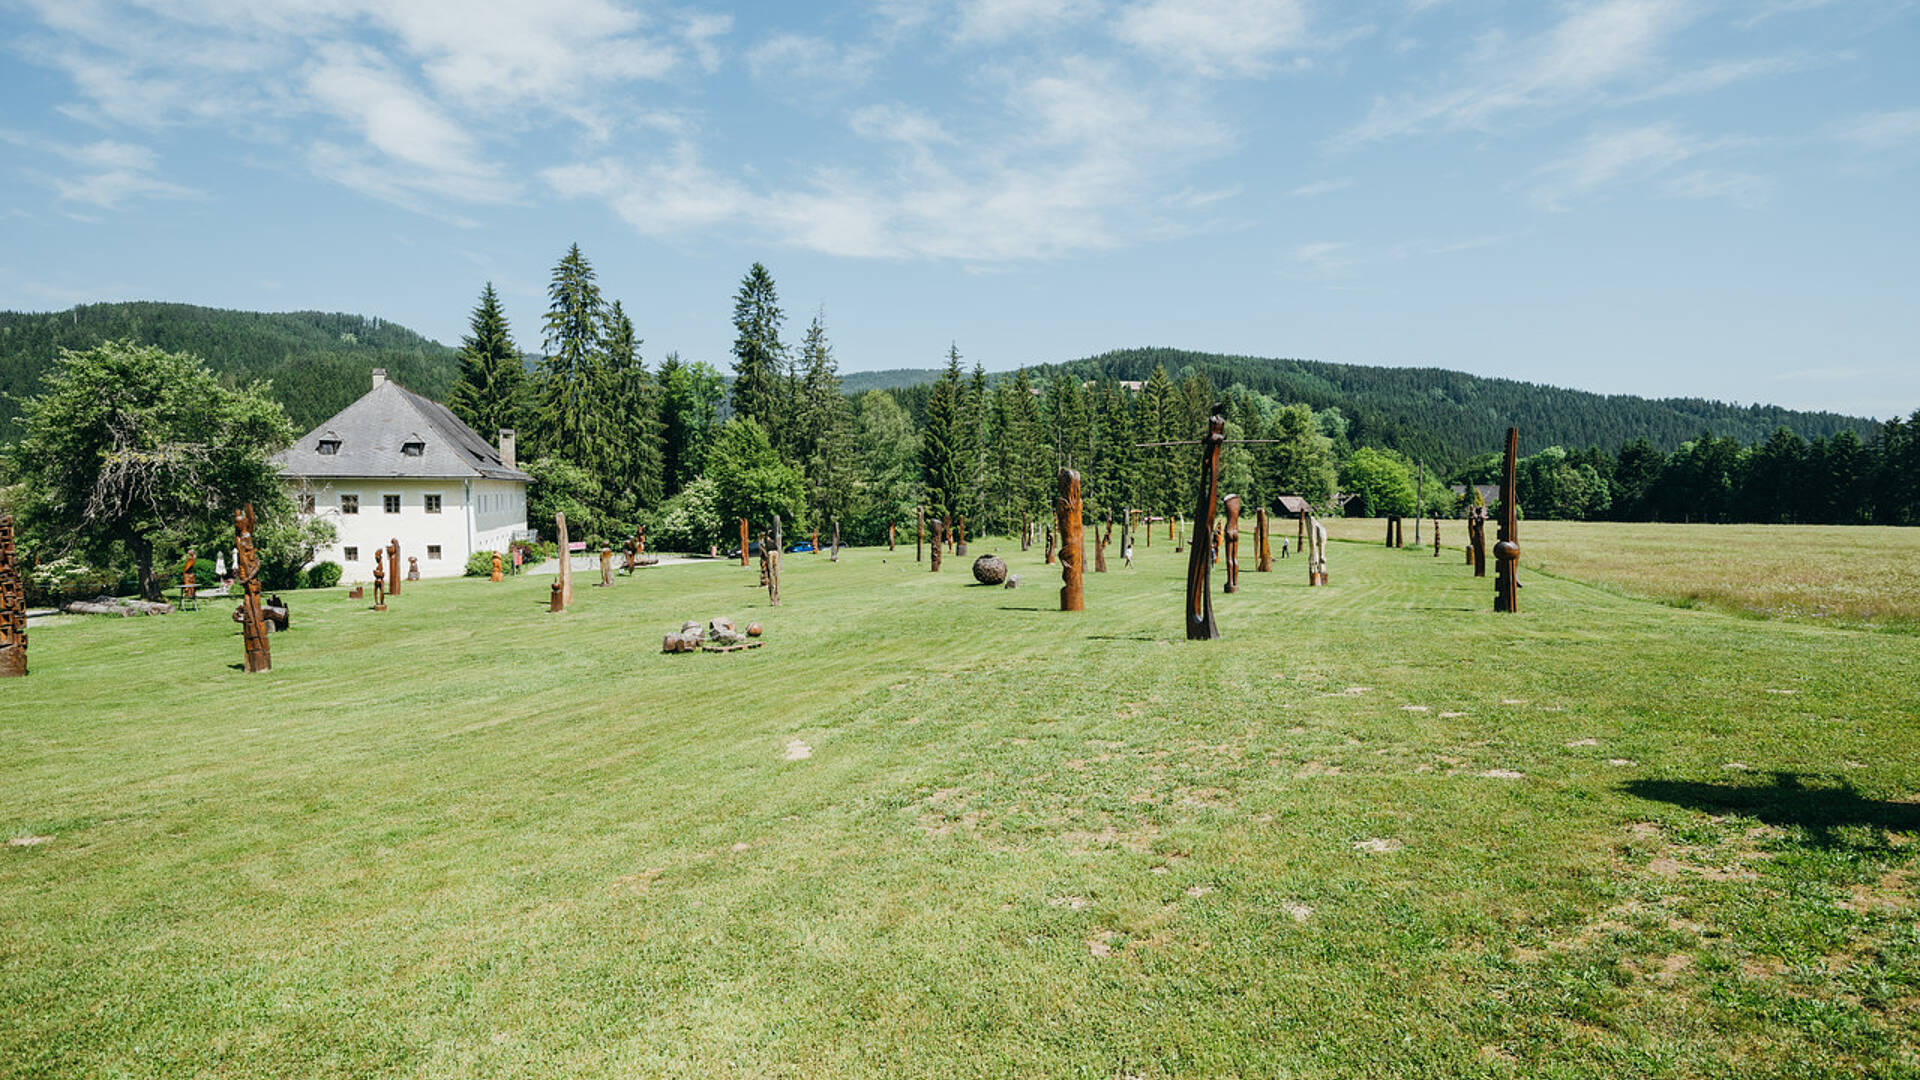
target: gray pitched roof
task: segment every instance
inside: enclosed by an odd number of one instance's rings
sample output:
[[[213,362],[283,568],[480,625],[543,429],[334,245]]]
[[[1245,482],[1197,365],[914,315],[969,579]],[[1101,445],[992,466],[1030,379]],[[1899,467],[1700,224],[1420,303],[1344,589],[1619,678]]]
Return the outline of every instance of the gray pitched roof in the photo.
[[[309,477],[479,477],[530,482],[530,475],[503,464],[497,449],[451,413],[446,407],[386,380],[271,459],[291,475]],[[402,449],[404,442],[424,442],[420,456],[407,456]],[[322,440],[339,440],[338,452],[328,455],[318,451]]]

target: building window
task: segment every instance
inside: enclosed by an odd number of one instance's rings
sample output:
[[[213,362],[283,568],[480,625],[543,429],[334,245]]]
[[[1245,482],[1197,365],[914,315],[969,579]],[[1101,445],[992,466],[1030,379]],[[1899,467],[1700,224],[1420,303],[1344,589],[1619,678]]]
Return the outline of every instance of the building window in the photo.
[[[333,456],[337,454],[341,444],[339,439],[323,439],[318,442],[317,451],[322,456]]]
[[[425,445],[423,441],[409,441],[402,444],[402,450],[403,456],[414,457],[423,457]]]
[[[309,515],[315,513],[316,505],[315,496],[310,493],[300,493],[298,497],[298,507],[299,513]]]
[[[356,515],[359,511],[359,503],[357,494],[341,494],[340,499],[340,512],[344,515]]]
[[[428,494],[424,496],[424,509],[427,514],[439,514],[442,510],[442,496],[439,494]]]
[[[347,546],[343,548],[343,557],[346,562],[355,562],[359,560],[358,548],[355,546]]]
[[[440,560],[442,557],[442,549],[440,545],[427,545],[427,558],[430,560]]]
[[[384,512],[390,514],[399,513],[401,509],[401,496],[397,494],[387,494],[382,496]]]

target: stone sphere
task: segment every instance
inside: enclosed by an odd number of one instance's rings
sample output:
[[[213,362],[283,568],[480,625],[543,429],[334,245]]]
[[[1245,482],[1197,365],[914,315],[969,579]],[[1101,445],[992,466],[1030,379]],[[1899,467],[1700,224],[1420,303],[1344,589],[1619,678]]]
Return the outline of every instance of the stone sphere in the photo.
[[[746,629],[746,634],[750,637],[756,638],[761,636],[763,632],[762,625],[756,622],[750,622]]]
[[[976,559],[972,566],[972,573],[977,582],[984,585],[999,585],[1005,581],[1008,571],[1006,563],[995,554],[985,554]]]

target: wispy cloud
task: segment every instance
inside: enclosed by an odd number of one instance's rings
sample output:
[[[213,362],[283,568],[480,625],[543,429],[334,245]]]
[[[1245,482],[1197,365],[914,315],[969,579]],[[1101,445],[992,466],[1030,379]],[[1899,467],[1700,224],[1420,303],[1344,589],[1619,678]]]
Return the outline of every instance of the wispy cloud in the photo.
[[[1346,189],[1353,185],[1351,178],[1339,178],[1306,183],[1293,188],[1288,193],[1291,197],[1312,198]]]
[[[1114,31],[1118,38],[1139,51],[1198,75],[1258,75],[1270,69],[1277,53],[1309,46],[1307,10],[1302,0],[1144,0],[1123,10]]]
[[[1841,139],[1869,150],[1882,151],[1920,143],[1920,108],[1869,113],[1859,116],[1841,126],[1838,133]]]
[[[868,80],[881,56],[880,50],[867,45],[837,42],[821,36],[782,33],[763,40],[749,50],[747,57],[750,70],[756,80],[792,85],[797,84],[814,89],[846,89],[859,86]]]
[[[205,192],[158,177],[158,157],[149,147],[108,139],[78,145],[43,139],[13,131],[0,131],[0,141],[57,158],[73,167],[62,176],[31,168],[28,173],[44,182],[70,210],[80,205],[104,211],[117,210],[129,202],[141,199],[203,199]]]
[[[953,40],[963,44],[997,44],[1019,36],[1047,32],[1082,22],[1102,12],[1102,4],[1097,0],[962,0]]]
[[[1580,142],[1571,152],[1535,170],[1530,177],[1531,195],[1538,204],[1552,210],[1566,210],[1570,203],[1620,185],[1655,182],[1660,193],[1672,197],[1722,199],[1749,206],[1764,202],[1772,190],[1772,181],[1760,175],[1704,165],[1683,173],[1673,172],[1678,166],[1715,153],[1752,145],[1751,139],[1704,139],[1665,123],[1595,133]]]

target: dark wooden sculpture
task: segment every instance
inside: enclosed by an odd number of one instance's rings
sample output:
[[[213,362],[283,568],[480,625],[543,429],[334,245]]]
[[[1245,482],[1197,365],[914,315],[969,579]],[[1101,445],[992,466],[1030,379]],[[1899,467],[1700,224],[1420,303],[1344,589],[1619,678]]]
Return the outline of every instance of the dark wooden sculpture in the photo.
[[[1474,576],[1482,578],[1486,576],[1486,557],[1487,553],[1486,528],[1488,513],[1486,506],[1477,506],[1472,508],[1469,519],[1470,537],[1470,561],[1474,568]]]
[[[1264,508],[1256,508],[1255,523],[1256,535],[1256,572],[1271,572],[1273,563],[1267,519]]]
[[[1105,522],[1104,531],[1096,527],[1094,546],[1095,550],[1094,573],[1106,573],[1106,560],[1105,553],[1106,545],[1111,542],[1112,528],[1111,514],[1105,516]]]
[[[1432,520],[1433,546],[1433,554],[1436,559],[1441,555],[1442,546],[1440,536],[1440,518],[1436,515]]]
[[[1062,468],[1058,475],[1058,498],[1056,502],[1056,523],[1061,539],[1059,552],[1063,584],[1060,593],[1061,611],[1084,611],[1084,583],[1085,549],[1082,517],[1083,511],[1080,474],[1076,470]]]
[[[954,525],[954,520],[951,514],[943,514],[940,523],[941,528],[949,553],[953,553],[955,540]]]
[[[248,673],[269,671],[271,665],[268,632],[262,607],[258,576],[260,563],[254,544],[255,515],[252,505],[248,503],[244,510],[234,512],[237,543],[236,576],[242,591],[240,614],[244,647],[244,668]]]
[[[956,556],[964,557],[968,553],[967,546],[964,514],[955,518],[955,532],[953,552]]]
[[[1186,607],[1186,635],[1189,640],[1214,640],[1222,636],[1215,621],[1211,604],[1210,579],[1212,556],[1210,548],[1211,524],[1218,510],[1219,496],[1219,468],[1225,437],[1224,404],[1217,404],[1212,408],[1207,435],[1200,441],[1201,453],[1198,502],[1196,507],[1188,576]]]
[[[1217,520],[1213,525],[1211,536],[1211,551],[1213,564],[1218,565],[1220,561],[1222,548],[1222,529],[1220,524]]]
[[[770,545],[763,537],[763,549],[768,560],[767,586],[769,590],[769,606],[780,606],[780,571],[784,542],[781,519],[776,513],[773,517],[773,528]]]
[[[377,611],[386,611],[386,579],[384,557],[384,549],[375,548],[376,563],[374,575],[374,602],[372,610]]]
[[[397,537],[389,540],[388,548],[389,586],[388,592],[390,596],[397,596],[401,594],[401,572],[400,568],[401,550]]]
[[[1239,534],[1239,521],[1242,501],[1239,495],[1230,495],[1224,500],[1225,520],[1221,534],[1223,538],[1226,573],[1226,581],[1223,592],[1230,594],[1237,592],[1239,571],[1238,560]]]
[[[935,573],[940,571],[943,552],[943,521],[938,518],[931,518],[927,520],[930,533],[929,540],[930,560],[929,571]]]
[[[1044,527],[1044,565],[1053,565],[1055,561],[1055,538],[1052,524]]]
[[[1518,610],[1518,594],[1520,585],[1517,579],[1517,569],[1520,550],[1517,535],[1518,514],[1516,477],[1518,453],[1518,428],[1508,429],[1501,485],[1501,498],[1498,540],[1493,549],[1496,560],[1495,611],[1515,614]]]
[[[406,580],[412,581],[416,581],[420,580],[420,573],[417,566],[417,557],[408,557],[408,571]]]
[[[557,577],[550,585],[550,613],[559,613],[565,610],[562,582]]]
[[[0,677],[19,677],[28,674],[27,652],[28,644],[25,615],[24,576],[18,562],[15,537],[14,520],[11,515],[0,515]]]

